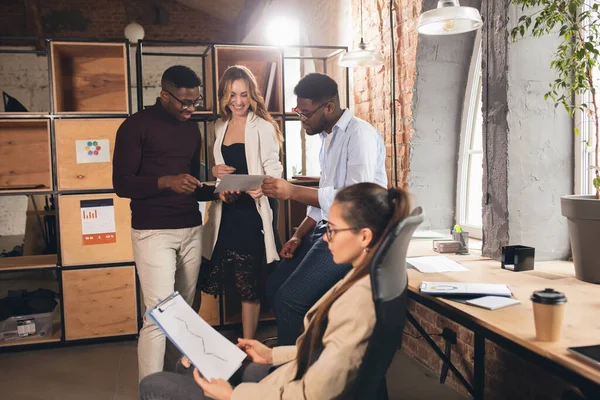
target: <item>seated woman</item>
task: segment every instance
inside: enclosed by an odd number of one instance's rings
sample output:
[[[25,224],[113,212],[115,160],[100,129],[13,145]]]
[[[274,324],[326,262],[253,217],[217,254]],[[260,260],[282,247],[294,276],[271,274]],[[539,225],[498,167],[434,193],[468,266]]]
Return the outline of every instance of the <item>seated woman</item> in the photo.
[[[296,346],[283,346],[270,349],[256,340],[238,339],[238,346],[246,352],[251,363],[245,363],[229,382],[222,380],[205,380],[196,369],[191,368],[187,359],[183,358],[177,368],[180,374],[164,372],[148,376],[140,383],[139,394],[141,400],[233,399],[258,400],[281,399],[325,399],[349,397],[369,339],[372,333],[376,319],[369,274],[369,264],[376,249],[392,226],[408,215],[410,208],[407,192],[399,189],[387,189],[372,183],[359,183],[345,188],[339,191],[331,208],[325,239],[336,263],[353,265],[351,272],[328,292],[309,310],[304,319],[305,332],[297,339]]]

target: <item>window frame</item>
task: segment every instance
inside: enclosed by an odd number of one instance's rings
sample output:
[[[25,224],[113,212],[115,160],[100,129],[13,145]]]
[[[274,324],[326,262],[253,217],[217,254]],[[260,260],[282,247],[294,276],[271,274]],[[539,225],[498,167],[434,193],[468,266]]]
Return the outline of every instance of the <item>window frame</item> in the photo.
[[[475,39],[463,105],[461,125],[457,177],[456,208],[456,213],[455,217],[456,223],[460,225],[463,230],[469,232],[469,236],[478,239],[482,239],[482,226],[470,225],[466,223],[469,175],[470,173],[470,162],[471,146],[475,130],[473,125],[476,118],[475,116],[477,112],[481,113],[482,111],[478,106],[482,93],[482,37],[481,30],[478,30]]]
[[[590,168],[594,163],[594,153],[587,151],[586,141],[593,140],[594,132],[593,118],[586,116],[584,112],[580,110],[576,110],[574,117],[574,121],[575,127],[579,129],[579,135],[575,135],[573,143],[574,149],[574,194],[581,195],[591,195],[595,194],[595,189],[593,185],[594,171]],[[591,91],[583,94],[576,94],[575,99],[577,105],[586,104],[591,105]],[[596,67],[593,71],[593,79],[596,83],[597,93],[600,93],[600,67]],[[593,0],[592,3],[598,3],[600,0]],[[584,4],[583,7],[589,7]],[[597,94],[597,101],[599,99]]]

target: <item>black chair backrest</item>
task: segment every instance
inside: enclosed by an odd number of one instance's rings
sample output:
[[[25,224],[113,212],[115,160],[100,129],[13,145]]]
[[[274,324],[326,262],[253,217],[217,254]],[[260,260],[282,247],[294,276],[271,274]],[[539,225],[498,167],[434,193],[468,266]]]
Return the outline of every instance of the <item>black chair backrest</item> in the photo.
[[[376,324],[357,376],[354,393],[354,399],[387,399],[387,393],[385,382],[386,372],[397,350],[401,344],[406,315],[407,295],[407,288],[408,280],[406,270],[406,257],[409,244],[415,230],[424,221],[424,215],[421,207],[417,207],[409,216],[398,223],[389,233],[375,253],[370,268],[370,273],[374,303],[376,312]]]

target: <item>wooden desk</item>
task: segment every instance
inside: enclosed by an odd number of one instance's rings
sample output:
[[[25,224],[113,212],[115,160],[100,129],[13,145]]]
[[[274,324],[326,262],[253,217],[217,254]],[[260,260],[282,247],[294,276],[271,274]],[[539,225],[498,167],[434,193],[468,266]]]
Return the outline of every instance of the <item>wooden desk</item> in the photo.
[[[475,369],[474,374],[476,399],[483,398],[485,370],[485,339],[489,340],[560,377],[569,383],[580,388],[590,398],[590,393],[600,394],[600,369],[579,360],[567,351],[567,347],[600,344],[600,286],[579,281],[574,276],[574,268],[572,263],[559,261],[536,263],[534,271],[520,272],[512,272],[501,269],[500,262],[483,258],[476,260],[462,261],[451,254],[449,257],[462,263],[470,271],[462,272],[423,274],[413,269],[408,269],[409,283],[409,298],[430,308],[448,318],[475,332]],[[507,284],[521,304],[498,310],[492,311],[419,293],[419,286],[422,280],[435,281],[497,283]],[[565,312],[565,319],[560,339],[557,343],[536,341],[532,305],[530,298],[532,291],[551,287],[565,293],[568,299]],[[431,255],[420,241],[410,243],[409,256]]]

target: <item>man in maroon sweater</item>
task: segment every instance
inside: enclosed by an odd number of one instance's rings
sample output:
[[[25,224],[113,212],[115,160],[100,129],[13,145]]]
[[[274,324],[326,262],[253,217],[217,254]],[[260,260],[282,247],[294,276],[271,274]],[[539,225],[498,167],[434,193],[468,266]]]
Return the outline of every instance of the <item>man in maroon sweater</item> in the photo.
[[[201,230],[202,218],[197,201],[211,200],[214,189],[203,185],[198,179],[200,168],[201,135],[197,124],[189,120],[193,111],[202,105],[199,91],[200,81],[195,72],[184,66],[172,66],[164,72],[161,82],[162,90],[156,104],[127,118],[117,132],[113,161],[113,185],[118,196],[131,199],[132,223],[132,239],[135,261],[145,305],[147,309],[177,290],[190,305],[193,300],[201,259]],[[138,344],[138,359],[140,379],[152,373],[162,371],[166,341],[158,327],[145,317]]]

